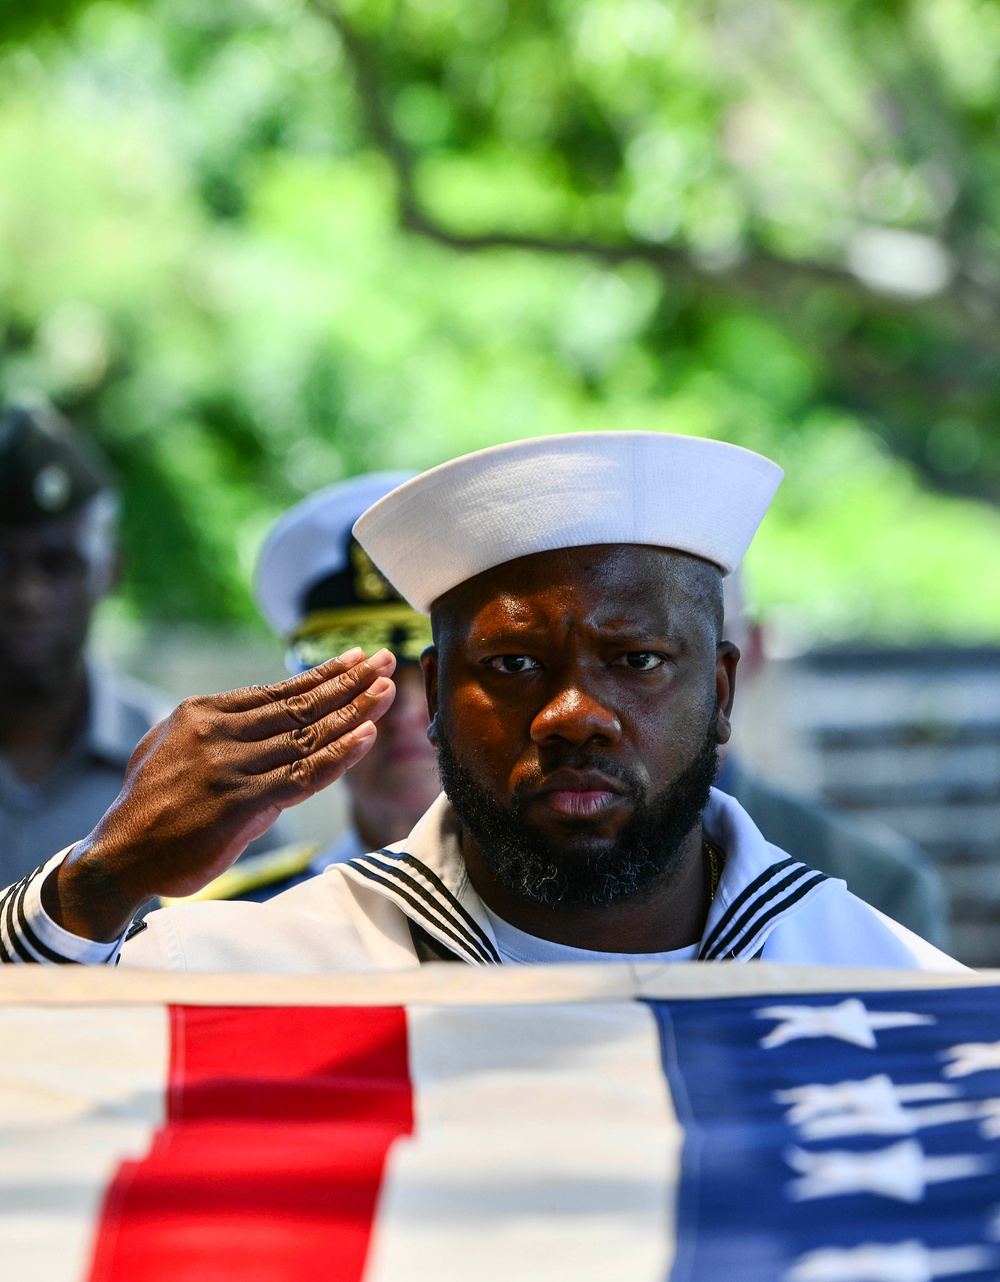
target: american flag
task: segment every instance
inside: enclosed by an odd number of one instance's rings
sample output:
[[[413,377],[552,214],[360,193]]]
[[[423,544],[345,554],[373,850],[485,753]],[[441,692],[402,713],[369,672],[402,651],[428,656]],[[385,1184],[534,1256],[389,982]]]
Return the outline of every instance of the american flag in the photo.
[[[831,971],[749,964],[665,967],[473,968],[434,965],[402,976],[205,976],[36,968],[4,971],[0,991],[0,1278],[28,1282],[458,1282],[906,1282],[1000,1278],[1000,976]]]

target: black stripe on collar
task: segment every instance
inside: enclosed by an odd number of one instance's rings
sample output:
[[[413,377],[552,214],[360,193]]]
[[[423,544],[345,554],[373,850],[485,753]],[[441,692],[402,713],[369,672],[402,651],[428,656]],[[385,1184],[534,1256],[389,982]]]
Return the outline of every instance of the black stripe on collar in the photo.
[[[748,933],[739,944],[738,960],[744,960],[756,950],[764,946],[760,936],[764,928],[776,916],[784,912],[829,878],[824,874],[807,870],[813,874],[778,903],[774,904],[766,913],[755,921]]]
[[[412,890],[436,912],[450,922],[452,926],[460,932],[469,947],[481,954],[486,961],[501,961],[491,941],[480,929],[478,925],[436,875],[419,860],[412,856],[403,856],[381,850],[378,855],[384,855],[385,862],[378,859],[374,853],[358,857],[376,867],[389,877],[397,879]],[[418,876],[424,874],[431,883],[430,889],[399,866],[405,861]]]
[[[705,954],[714,947],[721,933],[728,928],[730,924],[746,903],[771,880],[780,872],[794,865],[796,861],[789,857],[769,867],[753,881],[733,900],[702,944],[701,954]]]
[[[364,878],[382,887],[401,904],[408,919],[413,920],[447,936],[463,959],[475,965],[489,964],[490,959],[477,950],[473,950],[452,923],[435,920],[420,902],[395,880],[381,874],[373,868],[364,865],[359,859],[347,861],[346,866],[350,866]]]
[[[758,879],[752,885],[764,882],[763,886],[748,902],[743,895],[743,911],[721,936],[717,927],[712,933],[713,943],[705,942],[699,952],[699,960],[715,960],[727,956],[738,957],[757,940],[760,928],[800,899],[807,891],[829,878],[805,865],[790,859],[775,864],[768,871],[769,875]],[[774,884],[773,877],[780,872],[787,872],[786,876]]]
[[[718,937],[714,945],[705,951],[707,956],[717,956],[726,955],[734,952],[741,937],[750,926],[754,918],[762,909],[796,884],[799,879],[810,871],[803,865],[793,863],[790,872],[776,883],[773,879],[745,905],[742,913],[724,934]]]
[[[396,890],[420,915],[423,921],[435,928],[446,930],[449,936],[477,961],[500,964],[501,959],[493,944],[442,882],[417,858],[380,850],[375,854],[362,855],[347,862],[360,872],[378,871],[382,884]],[[416,874],[424,874],[432,885],[430,889],[401,867],[404,858]],[[470,929],[467,920],[475,930]]]
[[[377,852],[401,863],[406,863],[426,878],[440,895],[444,897],[454,913],[464,922],[470,931],[496,962],[501,960],[492,941],[473,916],[469,913],[436,873],[415,856],[405,853],[395,854],[384,849]]]

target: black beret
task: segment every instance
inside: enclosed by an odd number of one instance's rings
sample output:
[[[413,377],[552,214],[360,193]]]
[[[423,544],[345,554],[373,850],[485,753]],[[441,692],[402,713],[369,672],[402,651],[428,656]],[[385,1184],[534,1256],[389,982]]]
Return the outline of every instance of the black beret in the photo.
[[[99,493],[115,487],[115,477],[108,463],[68,420],[49,408],[8,405],[0,409],[0,524],[10,526],[35,525],[72,514]]]

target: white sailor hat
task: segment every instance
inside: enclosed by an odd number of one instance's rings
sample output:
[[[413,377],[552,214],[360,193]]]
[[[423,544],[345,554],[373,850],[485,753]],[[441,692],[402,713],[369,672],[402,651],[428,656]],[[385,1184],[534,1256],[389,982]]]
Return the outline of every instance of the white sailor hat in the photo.
[[[784,473],[775,463],[746,449],[714,440],[651,432],[593,432],[545,437],[500,445],[461,457],[412,478],[375,503],[356,522],[353,533],[381,571],[414,609],[426,614],[437,599],[456,585],[500,564],[537,552],[594,544],[640,544],[680,550],[718,565],[726,575],[741,561]]]
[[[358,644],[370,653],[386,645],[401,659],[415,661],[431,639],[428,621],[412,610],[380,573],[352,535],[353,522],[367,508],[413,476],[408,472],[379,472],[358,477],[323,489],[303,500],[281,516],[269,532],[259,557],[255,578],[255,590],[260,609],[275,630],[287,638],[291,645],[290,666],[297,670],[319,663]]]

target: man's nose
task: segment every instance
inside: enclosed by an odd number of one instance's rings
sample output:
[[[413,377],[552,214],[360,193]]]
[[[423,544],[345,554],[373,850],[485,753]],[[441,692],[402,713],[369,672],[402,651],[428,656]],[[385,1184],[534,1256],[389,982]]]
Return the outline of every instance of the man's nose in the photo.
[[[619,718],[594,692],[588,691],[577,683],[560,689],[534,717],[530,731],[532,741],[540,745],[559,739],[574,744],[582,744],[592,739],[597,739],[606,744],[615,744],[622,736],[622,727]]]

